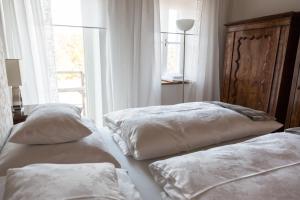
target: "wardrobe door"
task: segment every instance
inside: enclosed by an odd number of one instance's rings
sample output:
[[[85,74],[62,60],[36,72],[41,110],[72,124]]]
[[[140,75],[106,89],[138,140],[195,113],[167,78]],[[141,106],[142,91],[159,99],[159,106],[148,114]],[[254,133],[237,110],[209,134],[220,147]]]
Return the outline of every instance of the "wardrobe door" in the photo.
[[[298,84],[297,89],[295,93],[294,106],[293,106],[291,118],[289,127],[299,127],[300,125],[300,78],[300,74],[299,73],[298,80]]]
[[[293,81],[290,97],[289,106],[285,128],[294,127],[299,127],[300,125],[300,39],[299,42],[297,56],[295,64],[295,67]]]
[[[271,94],[274,71],[276,64],[277,51],[278,49],[280,38],[280,27],[269,28],[239,31],[235,33],[232,62],[228,101],[229,103],[236,104],[260,110],[267,112]]]

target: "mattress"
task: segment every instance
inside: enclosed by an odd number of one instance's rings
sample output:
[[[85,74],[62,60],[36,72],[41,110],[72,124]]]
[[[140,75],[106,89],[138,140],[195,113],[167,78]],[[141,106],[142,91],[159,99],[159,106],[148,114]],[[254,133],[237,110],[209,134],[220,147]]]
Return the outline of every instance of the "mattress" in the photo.
[[[135,187],[130,178],[127,174],[127,171],[123,169],[117,169],[117,173],[119,186],[121,193],[125,198],[126,196],[126,200],[141,200],[140,194],[138,192]],[[4,195],[5,187],[5,176],[1,176],[3,177],[0,177],[0,200],[2,200]]]

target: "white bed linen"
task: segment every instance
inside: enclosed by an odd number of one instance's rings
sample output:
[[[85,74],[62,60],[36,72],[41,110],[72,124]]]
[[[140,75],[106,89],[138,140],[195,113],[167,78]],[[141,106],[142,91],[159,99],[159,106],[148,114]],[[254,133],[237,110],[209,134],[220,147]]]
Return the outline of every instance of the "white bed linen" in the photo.
[[[122,195],[128,200],[140,200],[142,199],[139,192],[137,191],[136,187],[132,182],[129,176],[128,175],[126,170],[122,169],[116,169],[117,174],[118,178],[119,188]],[[6,177],[4,176],[2,177],[0,177],[0,200],[3,200],[3,197],[5,189],[5,183]]]
[[[283,125],[273,120],[265,121],[254,121],[243,115],[236,112],[211,103],[199,102],[188,103],[169,106],[159,106],[140,108],[128,109],[107,114],[105,117],[106,124],[120,136],[116,142],[127,144],[120,147],[122,151],[127,153],[127,155],[132,155],[136,160],[141,160],[160,157],[168,155],[172,155],[181,152],[186,152],[194,149],[249,136],[256,136],[272,132],[280,128]]]
[[[161,198],[161,194],[163,191],[161,187],[154,181],[148,167],[149,164],[155,161],[156,160],[150,160],[140,161],[136,160],[131,157],[124,156],[120,149],[113,139],[111,131],[106,128],[101,128],[100,131],[102,134],[107,147],[109,148],[109,152],[114,156],[121,165],[122,168],[127,170],[130,177],[137,189],[140,193],[143,200],[160,200]]]
[[[171,199],[175,200],[178,199],[182,200],[189,199],[201,200],[224,199],[239,200],[237,199],[250,200],[254,199],[259,200],[270,199],[279,200],[283,199],[298,200],[300,196],[300,135],[285,133],[275,133],[255,138],[238,144],[224,146],[171,158],[155,162],[150,165],[150,169],[155,179],[164,189]]]
[[[10,168],[15,168],[22,167],[26,165],[38,163],[54,163],[58,164],[79,163],[88,163],[107,162],[114,163],[117,168],[120,164],[107,152],[108,150],[106,145],[102,136],[99,132],[94,126],[92,122],[86,119],[85,122],[86,126],[93,130],[93,134],[89,135],[89,136],[75,142],[63,143],[64,144],[42,145],[33,145],[17,144],[9,142],[6,143],[0,155],[0,176],[6,176],[6,170]]]

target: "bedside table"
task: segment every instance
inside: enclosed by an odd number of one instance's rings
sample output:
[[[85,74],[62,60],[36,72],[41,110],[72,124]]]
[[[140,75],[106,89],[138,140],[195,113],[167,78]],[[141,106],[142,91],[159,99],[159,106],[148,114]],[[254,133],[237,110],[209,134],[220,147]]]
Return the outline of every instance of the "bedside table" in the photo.
[[[11,113],[13,114],[13,124],[17,124],[25,121],[28,115],[35,106],[38,106],[36,105],[24,105],[21,111]]]

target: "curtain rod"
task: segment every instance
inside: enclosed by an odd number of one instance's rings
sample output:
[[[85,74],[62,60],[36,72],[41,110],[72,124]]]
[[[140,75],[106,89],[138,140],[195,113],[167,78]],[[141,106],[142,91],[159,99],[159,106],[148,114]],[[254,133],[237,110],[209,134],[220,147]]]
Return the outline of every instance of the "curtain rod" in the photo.
[[[66,25],[56,24],[52,24],[52,26],[65,27],[80,28],[84,28],[95,29],[99,29],[106,30],[106,28],[100,27],[89,26],[85,26],[71,25]]]
[[[160,32],[166,34],[171,34],[184,35],[184,34],[185,33],[171,32]],[[196,34],[191,34],[187,33],[185,35],[198,35]]]
[[[54,24],[51,25],[54,26],[63,27],[78,28],[84,28],[93,29],[97,29],[106,30],[106,28],[100,27],[90,26],[86,26],[70,25]],[[165,34],[170,34],[183,35],[185,34],[184,33],[172,32],[159,32]],[[197,35],[198,34],[194,34],[186,33],[185,35]]]

